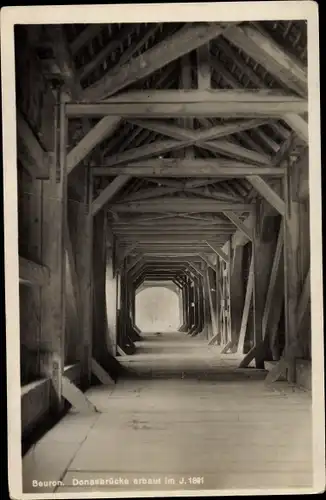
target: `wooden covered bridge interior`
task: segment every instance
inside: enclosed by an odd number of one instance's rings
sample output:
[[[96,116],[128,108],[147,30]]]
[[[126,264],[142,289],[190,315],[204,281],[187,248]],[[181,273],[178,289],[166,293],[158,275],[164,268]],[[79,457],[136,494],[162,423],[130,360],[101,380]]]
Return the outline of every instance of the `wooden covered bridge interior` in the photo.
[[[203,405],[213,420],[205,427],[215,447],[214,432],[224,432],[229,422],[239,439],[230,446],[237,447],[241,484],[309,484],[309,392],[300,391],[299,385],[309,389],[311,365],[308,147],[307,22],[273,22],[52,25],[18,25],[15,34],[16,66],[21,365],[23,441],[35,440],[35,432],[50,418],[64,417],[41,440],[57,430],[56,451],[65,441],[66,410],[71,407],[75,412],[66,425],[72,434],[77,416],[87,414],[75,429],[91,428],[101,411],[110,413],[109,431],[120,437],[125,416],[138,404],[140,414],[156,405],[159,416],[171,405],[169,437],[163,431],[161,446],[170,445],[157,468],[177,467],[172,440],[173,416],[188,411],[185,428],[200,429],[202,416],[197,413],[197,425],[188,418],[193,410]],[[137,289],[164,285],[175,287],[180,298],[182,325],[173,335],[147,336],[135,325],[135,296]],[[235,414],[245,419],[248,409],[256,408],[246,423],[256,427],[262,447],[270,435],[269,451],[252,452],[260,463],[296,429],[291,460],[260,472],[247,473],[248,458],[240,450],[251,442],[247,433],[236,430]],[[35,468],[47,478],[43,468],[50,455],[53,478],[63,478],[64,455],[41,446],[49,453],[37,463],[25,455],[26,477],[35,477]],[[79,434],[71,445],[78,472],[102,470],[95,463],[100,441],[93,435],[87,453],[93,464],[82,466],[85,456],[74,455],[82,440]],[[134,458],[130,449],[105,458],[107,470],[116,470],[114,459],[128,471],[127,463]],[[209,473],[226,487],[228,476],[209,458],[200,474]],[[186,445],[184,455],[177,455],[195,473],[193,452]],[[218,398],[226,420],[219,419],[213,406]],[[136,400],[132,384],[143,384],[141,398]],[[111,435],[108,441],[120,450],[122,438]],[[151,471],[152,454],[142,471]],[[179,427],[175,428],[183,444],[187,441]],[[229,449],[221,462],[227,464]],[[267,433],[258,425],[269,425]],[[203,438],[200,430],[193,439]]]

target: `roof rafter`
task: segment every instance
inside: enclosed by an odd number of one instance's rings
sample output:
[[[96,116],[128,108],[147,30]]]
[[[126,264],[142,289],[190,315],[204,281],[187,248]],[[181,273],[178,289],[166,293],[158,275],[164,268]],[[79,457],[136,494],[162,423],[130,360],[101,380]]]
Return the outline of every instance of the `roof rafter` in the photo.
[[[98,81],[84,90],[83,97],[84,100],[100,100],[115,93],[134,82],[143,78],[153,73],[166,65],[170,62],[195,49],[222,34],[229,26],[229,24],[203,23],[187,25],[169,38],[159,43],[152,48],[131,61],[116,69],[109,72],[102,78]]]

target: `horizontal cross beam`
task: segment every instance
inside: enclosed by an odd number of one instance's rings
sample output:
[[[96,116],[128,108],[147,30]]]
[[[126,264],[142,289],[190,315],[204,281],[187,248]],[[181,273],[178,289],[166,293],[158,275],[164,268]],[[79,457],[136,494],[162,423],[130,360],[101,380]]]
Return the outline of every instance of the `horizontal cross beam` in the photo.
[[[191,177],[198,178],[210,176],[212,177],[235,178],[241,178],[252,175],[267,176],[277,178],[282,177],[285,171],[282,167],[262,167],[229,160],[198,160],[168,159],[164,160],[160,159],[154,159],[140,162],[113,167],[114,166],[96,166],[91,169],[94,176],[109,176],[126,175],[136,177],[147,177],[151,176],[164,177]]]
[[[307,99],[269,90],[261,89],[259,90],[152,90],[138,92],[129,92],[118,97],[111,98],[100,103],[68,103],[66,107],[67,117],[100,117],[114,115],[124,118],[137,117],[142,118],[219,117],[227,117],[231,115],[235,118],[280,118],[288,113],[303,114],[308,111]]]

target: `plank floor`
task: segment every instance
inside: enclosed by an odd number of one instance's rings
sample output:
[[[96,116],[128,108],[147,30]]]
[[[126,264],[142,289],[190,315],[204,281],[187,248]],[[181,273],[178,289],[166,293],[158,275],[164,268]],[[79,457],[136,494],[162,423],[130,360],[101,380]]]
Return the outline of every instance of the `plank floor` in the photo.
[[[130,369],[130,375],[119,380],[115,387],[92,387],[86,395],[96,406],[100,413],[81,415],[72,411],[38,442],[23,459],[23,484],[25,493],[98,491],[108,494],[123,493],[127,496],[136,490],[152,493],[159,491],[212,490],[234,490],[242,489],[293,492],[299,490],[312,489],[312,434],[311,397],[309,393],[280,382],[268,388],[263,382],[266,373],[254,369],[238,370],[238,355],[221,355],[218,347],[209,346],[203,341],[178,333],[147,336],[145,341],[138,343],[136,355],[118,359]],[[42,481],[55,481],[52,485],[40,485]],[[92,479],[93,485],[84,485]]]

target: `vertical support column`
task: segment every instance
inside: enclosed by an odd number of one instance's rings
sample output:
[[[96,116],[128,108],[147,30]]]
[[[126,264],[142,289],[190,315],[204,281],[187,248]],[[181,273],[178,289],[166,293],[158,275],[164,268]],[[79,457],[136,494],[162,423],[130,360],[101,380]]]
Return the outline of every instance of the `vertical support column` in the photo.
[[[216,314],[217,336],[217,341],[219,345],[221,342],[221,327],[220,318],[221,296],[220,292],[221,292],[220,271],[220,259],[217,255],[216,264],[216,272],[215,270],[216,276],[216,294],[215,298],[216,304]]]
[[[197,278],[198,298],[198,333],[202,332],[204,328],[204,296],[202,284],[202,280],[198,278]]]
[[[217,327],[216,318],[213,301],[213,294],[212,290],[213,284],[211,278],[210,280],[211,270],[208,266],[206,272],[206,279],[208,294],[209,304],[210,322],[209,340],[210,340],[217,335]]]
[[[285,340],[285,354],[288,364],[288,381],[295,384],[295,358],[299,355],[300,349],[297,327],[297,308],[300,289],[300,279],[298,254],[299,246],[299,204],[295,199],[295,186],[297,185],[296,178],[297,173],[287,163],[287,173],[284,179],[284,195],[286,210],[284,221],[284,267],[285,289],[285,321],[286,325]]]
[[[186,329],[187,334],[188,334],[191,328],[191,281],[189,277],[187,277],[186,280],[186,303],[187,309],[186,316],[187,320]]]
[[[88,167],[88,191],[86,195],[87,199],[87,211],[85,223],[84,254],[84,272],[82,278],[82,288],[81,298],[83,309],[83,324],[82,341],[83,351],[81,356],[82,370],[82,375],[83,383],[86,387],[90,385],[91,379],[92,336],[93,310],[93,217],[91,207],[92,207],[93,193],[93,178]]]
[[[195,308],[194,303],[195,299],[194,280],[190,280],[189,285],[189,332],[187,333],[191,334],[194,332],[195,326]]]
[[[108,334],[110,345],[110,351],[113,356],[116,354],[117,338],[117,331],[116,292],[116,277],[114,276],[113,263],[113,250],[112,246],[107,248],[106,259],[106,294],[107,314]]]
[[[67,219],[67,184],[66,161],[67,133],[67,119],[65,111],[65,102],[59,90],[57,96],[57,103],[55,107],[55,115],[54,146],[53,163],[50,170],[50,181],[44,181],[43,188],[43,222],[43,244],[42,259],[44,264],[51,269],[50,283],[42,288],[42,307],[41,311],[42,333],[42,339],[47,351],[42,362],[43,367],[40,371],[42,375],[50,376],[52,383],[51,410],[57,413],[63,409],[64,401],[62,395],[62,377],[65,360],[65,339],[66,317],[65,304],[66,288],[65,284],[66,278],[65,243]]]
[[[202,291],[203,297],[203,327],[202,332],[205,339],[209,339],[209,323],[210,319],[209,314],[209,302],[207,284],[205,281],[206,265],[207,264],[203,263],[201,265],[201,270],[204,277],[201,280]]]
[[[231,268],[230,287],[231,309],[231,342],[230,349],[234,350],[238,343],[241,325],[242,314],[244,303],[244,285],[242,273],[243,269],[243,246],[237,246],[234,248]]]
[[[270,276],[273,264],[273,257],[276,245],[276,226],[275,222],[277,219],[273,216],[265,214],[261,209],[260,214],[257,207],[256,207],[256,221],[254,233],[253,250],[253,280],[254,278],[253,291],[254,319],[254,334],[255,360],[257,368],[264,368],[264,360],[266,359],[269,348],[268,338],[264,337],[263,324],[263,319],[268,288]]]
[[[180,332],[186,332],[187,330],[187,297],[186,284],[187,283],[183,282],[181,291],[182,303],[182,324],[180,328],[179,329]]]
[[[228,344],[232,341],[232,337],[231,314],[231,274],[232,262],[233,252],[231,242],[231,238],[228,242],[227,250],[228,260],[226,267],[226,308],[227,306],[226,312],[226,316],[227,334],[226,343]]]

